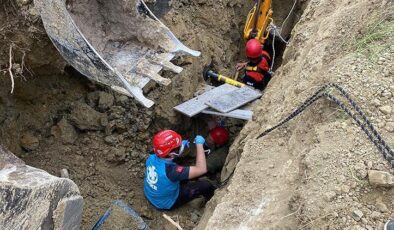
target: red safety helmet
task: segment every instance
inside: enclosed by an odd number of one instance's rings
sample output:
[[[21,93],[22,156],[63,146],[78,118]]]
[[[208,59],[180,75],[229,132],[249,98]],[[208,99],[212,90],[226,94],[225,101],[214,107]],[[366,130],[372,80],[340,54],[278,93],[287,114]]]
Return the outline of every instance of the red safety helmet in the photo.
[[[250,39],[246,44],[245,49],[245,53],[248,58],[254,59],[259,58],[262,54],[262,48],[261,44],[258,39]]]
[[[182,138],[179,134],[172,130],[164,130],[160,131],[154,136],[153,141],[153,148],[154,152],[157,156],[161,158],[167,156],[172,150],[177,148],[181,145],[182,139]]]
[[[209,133],[213,141],[216,145],[222,145],[226,143],[229,139],[229,133],[226,128],[220,127],[215,127],[217,128],[213,128]]]

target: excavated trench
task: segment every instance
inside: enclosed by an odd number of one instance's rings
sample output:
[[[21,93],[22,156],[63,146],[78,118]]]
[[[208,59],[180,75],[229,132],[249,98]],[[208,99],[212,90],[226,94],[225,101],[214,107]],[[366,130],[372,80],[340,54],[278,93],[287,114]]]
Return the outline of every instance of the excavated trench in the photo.
[[[158,1],[152,5],[165,23],[188,45],[203,52],[202,58],[178,57],[173,61],[184,68],[184,72],[174,77],[172,73],[162,71],[163,76],[172,78],[172,83],[169,87],[149,86],[143,91],[158,103],[153,110],[145,109],[125,96],[115,93],[103,86],[92,83],[64,62],[46,36],[38,16],[31,3],[24,3],[1,0],[4,10],[0,10],[0,15],[7,23],[0,31],[1,40],[0,77],[0,135],[1,143],[31,166],[43,169],[54,175],[60,176],[60,170],[64,168],[68,170],[71,178],[79,187],[85,203],[82,224],[82,229],[90,229],[115,198],[124,200],[143,217],[152,229],[169,229],[168,222],[144,198],[142,188],[144,172],[144,163],[150,148],[150,141],[153,134],[160,129],[169,128],[179,131],[186,138],[191,139],[197,134],[206,134],[205,118],[188,119],[174,112],[172,107],[190,98],[202,82],[201,71],[206,63],[215,63],[217,69],[225,74],[231,75],[236,62],[242,59],[243,42],[241,38],[242,27],[251,4],[240,0],[219,2],[215,1],[171,1],[168,9],[162,10],[156,6],[166,5],[166,1]],[[175,219],[187,230],[196,226],[204,211],[199,204],[194,203],[167,213]],[[274,1],[274,22],[280,26],[291,7],[286,1]],[[283,34],[289,35],[302,7],[298,4],[292,15],[287,21]],[[10,49],[12,53],[13,72],[21,69],[15,76],[15,91],[10,95],[11,86],[8,73]],[[244,123],[243,122],[225,119],[234,140]],[[279,67],[285,45],[277,40],[276,51],[275,68]],[[218,22],[215,12],[221,12],[222,19]],[[33,32],[26,36],[26,29]],[[17,20],[9,20],[13,16]]]

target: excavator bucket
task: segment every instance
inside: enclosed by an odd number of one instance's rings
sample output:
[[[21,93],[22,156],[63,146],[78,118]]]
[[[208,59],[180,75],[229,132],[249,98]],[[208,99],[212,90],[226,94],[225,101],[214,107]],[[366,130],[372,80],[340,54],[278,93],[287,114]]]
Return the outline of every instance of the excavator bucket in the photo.
[[[176,54],[188,54],[199,57],[200,52],[190,49],[177,39],[175,35],[153,14],[142,0],[35,0],[34,3],[40,14],[46,31],[49,37],[66,61],[77,70],[90,79],[109,86],[114,90],[132,97],[146,107],[150,107],[155,103],[143,95],[143,87],[151,80],[164,85],[170,84],[170,80],[159,75],[163,68],[179,74],[183,69],[170,62]]]
[[[271,0],[257,0],[257,2],[253,8],[249,12],[245,25],[243,34],[244,40],[249,40],[247,39],[255,38],[259,40],[262,45],[265,41],[267,39],[269,34],[266,30],[267,27],[272,20],[272,16],[273,12],[271,8]]]

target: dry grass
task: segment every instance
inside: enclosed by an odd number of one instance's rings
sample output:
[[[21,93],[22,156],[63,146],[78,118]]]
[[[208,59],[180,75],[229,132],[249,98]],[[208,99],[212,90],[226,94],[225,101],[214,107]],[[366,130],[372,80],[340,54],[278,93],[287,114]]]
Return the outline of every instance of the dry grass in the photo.
[[[372,24],[373,25],[369,26],[363,36],[356,41],[356,49],[357,53],[365,55],[369,57],[372,61],[376,61],[380,56],[381,53],[384,52],[392,46],[394,46],[394,23],[392,19],[384,19]]]

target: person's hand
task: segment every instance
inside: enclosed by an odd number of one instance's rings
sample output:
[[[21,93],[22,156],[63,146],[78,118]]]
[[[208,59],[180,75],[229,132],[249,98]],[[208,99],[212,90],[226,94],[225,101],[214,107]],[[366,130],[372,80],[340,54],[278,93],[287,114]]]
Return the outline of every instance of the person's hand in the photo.
[[[197,144],[201,144],[201,145],[205,143],[205,140],[202,136],[198,135],[197,135],[194,140],[194,143]]]
[[[190,141],[188,140],[182,140],[181,145],[184,146],[185,149],[185,147],[188,148],[190,147]]]
[[[246,67],[247,63],[248,62],[240,62],[236,64],[236,70],[239,71]]]

